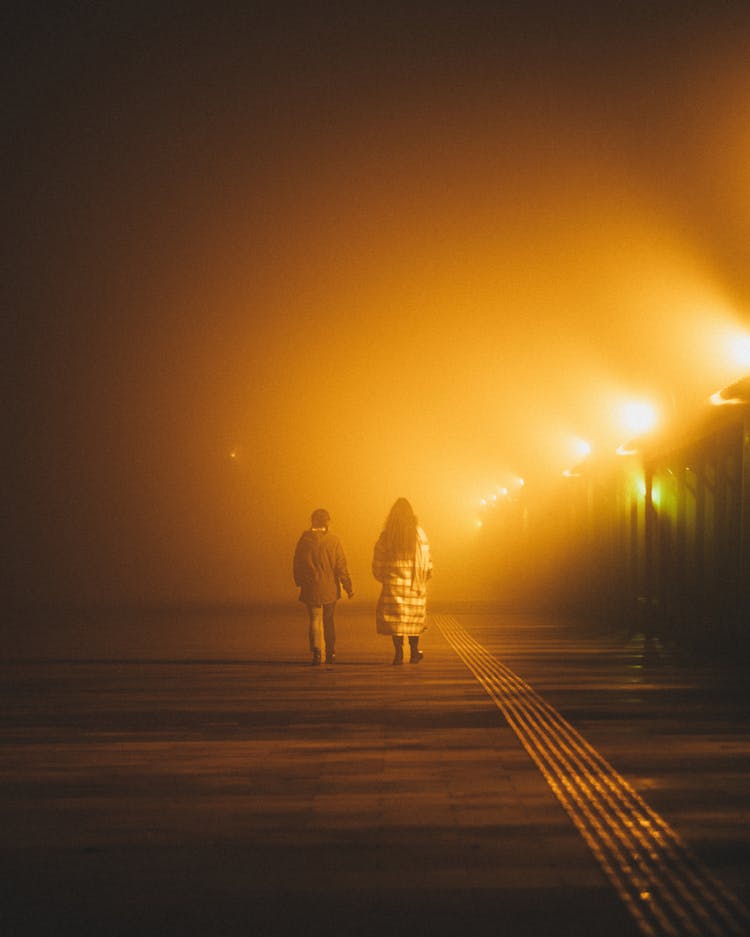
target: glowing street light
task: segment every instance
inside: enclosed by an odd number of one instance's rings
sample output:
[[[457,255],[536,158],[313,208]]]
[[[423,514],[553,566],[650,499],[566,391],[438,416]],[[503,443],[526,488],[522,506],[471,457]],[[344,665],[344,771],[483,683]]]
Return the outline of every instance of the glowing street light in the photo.
[[[577,478],[581,476],[582,472],[582,465],[592,453],[592,447],[590,443],[579,437],[575,437],[570,440],[567,448],[574,462],[574,467],[566,468],[562,473],[563,477],[568,478]]]
[[[743,334],[733,336],[730,343],[730,355],[733,363],[744,369],[750,368],[750,335]]]
[[[573,454],[581,461],[587,458],[591,455],[592,447],[588,441],[580,438],[575,438],[572,443]]]
[[[621,426],[631,436],[635,437],[643,435],[653,430],[657,424],[658,418],[656,408],[647,401],[629,401],[621,406],[619,413]]]

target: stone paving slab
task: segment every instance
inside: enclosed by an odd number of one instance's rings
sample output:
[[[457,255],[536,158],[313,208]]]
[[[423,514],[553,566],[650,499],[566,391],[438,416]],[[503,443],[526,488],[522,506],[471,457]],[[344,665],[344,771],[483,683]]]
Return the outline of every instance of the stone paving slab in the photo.
[[[297,607],[220,615],[172,614],[67,622],[56,630],[43,621],[44,653],[29,632],[7,643],[1,668],[3,700],[0,766],[3,935],[139,934],[493,934],[633,937],[638,932],[580,837],[501,715],[435,628],[427,632],[423,665],[393,668],[389,642],[374,635],[370,610],[340,604],[338,615],[338,663],[333,667],[308,667],[303,612]],[[662,739],[674,731],[675,713],[658,709],[672,690],[693,693],[690,674],[664,669],[650,681],[665,692],[649,698],[643,679],[637,691],[651,706],[620,703],[629,693],[633,649],[621,640],[573,631],[554,622],[472,614],[460,616],[467,628],[562,710],[569,709],[608,758],[658,795],[660,783],[672,795],[652,804],[703,845],[740,890],[747,882],[747,728],[736,723],[740,695],[718,707],[714,732],[722,751],[721,783],[731,806],[723,811],[704,787],[701,804],[720,816],[697,818],[698,773],[687,783],[683,762],[643,737],[644,723]],[[723,859],[701,835],[729,820],[735,814],[735,834]],[[706,739],[681,733],[693,749],[692,761],[717,785],[705,754]]]

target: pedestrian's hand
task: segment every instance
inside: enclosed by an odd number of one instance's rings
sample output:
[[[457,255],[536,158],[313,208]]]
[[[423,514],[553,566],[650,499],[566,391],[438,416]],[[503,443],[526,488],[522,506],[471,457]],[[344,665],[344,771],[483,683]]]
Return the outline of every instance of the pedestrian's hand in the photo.
[[[352,599],[354,595],[354,593],[355,592],[351,591],[347,593],[349,599]]]

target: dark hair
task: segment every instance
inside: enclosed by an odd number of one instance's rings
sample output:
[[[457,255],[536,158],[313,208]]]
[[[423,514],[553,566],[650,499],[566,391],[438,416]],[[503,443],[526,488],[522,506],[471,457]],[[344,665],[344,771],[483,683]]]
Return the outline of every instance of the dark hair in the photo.
[[[409,502],[404,498],[399,498],[392,507],[385,521],[384,532],[385,544],[388,555],[411,558],[415,555],[417,544],[417,531],[418,521]]]
[[[311,518],[312,526],[315,527],[327,527],[330,521],[330,514],[324,509],[317,509],[312,512]]]

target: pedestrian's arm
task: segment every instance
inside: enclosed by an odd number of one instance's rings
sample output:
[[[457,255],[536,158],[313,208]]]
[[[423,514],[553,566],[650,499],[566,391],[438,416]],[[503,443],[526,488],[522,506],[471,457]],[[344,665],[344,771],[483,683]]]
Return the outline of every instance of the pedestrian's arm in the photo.
[[[297,544],[294,555],[293,564],[293,576],[295,585],[300,587],[304,584],[305,578],[305,573],[307,566],[305,559],[302,541],[301,539]]]

